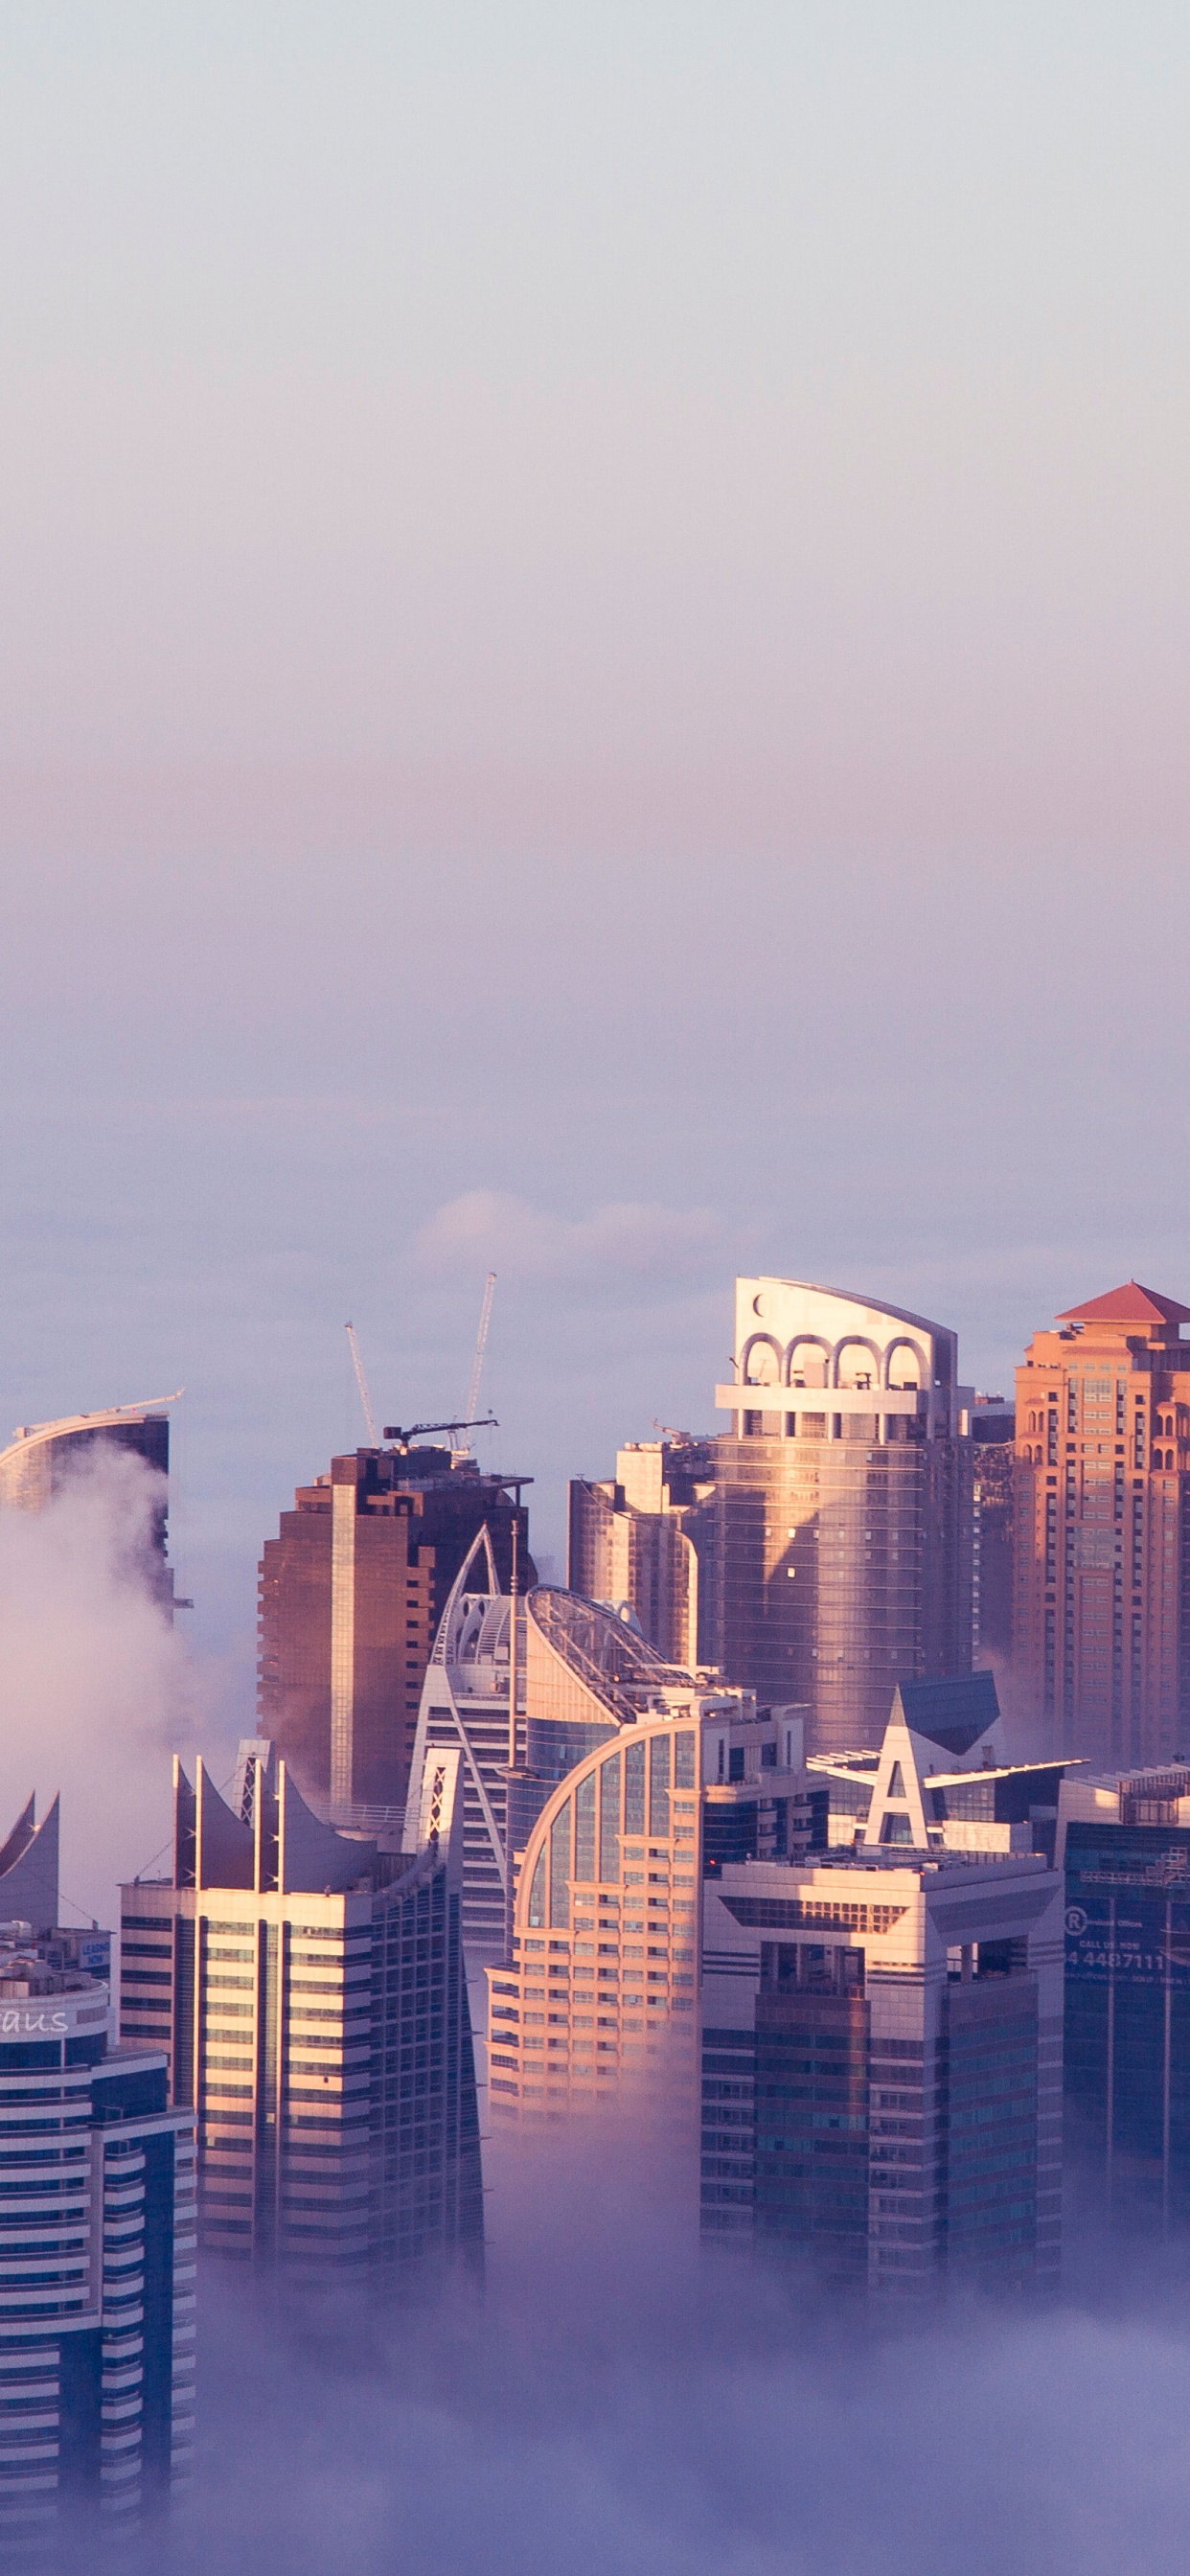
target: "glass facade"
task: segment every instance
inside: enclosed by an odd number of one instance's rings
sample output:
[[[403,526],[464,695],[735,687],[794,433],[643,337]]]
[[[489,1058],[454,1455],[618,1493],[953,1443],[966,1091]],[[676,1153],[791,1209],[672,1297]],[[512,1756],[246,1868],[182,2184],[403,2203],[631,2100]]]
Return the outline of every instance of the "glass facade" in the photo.
[[[167,2109],[165,2056],[143,2045],[107,2052],[107,1989],[82,1974],[48,1968],[40,1954],[54,1948],[54,1936],[1,1955],[6,2027],[55,2035],[0,2039],[0,2558],[25,2565],[52,2557],[59,2516],[88,2507],[127,2528],[161,2506],[189,2471],[194,2428],[194,2142],[192,2117]]]
[[[1156,2229],[1190,2222],[1190,1830],[1172,1825],[1128,1825],[1071,1822],[1066,1837],[1066,1992],[1065,2079],[1074,2144],[1093,2161],[1114,2210]]]
[[[1062,1882],[1040,1862],[894,1861],[734,1867],[707,1884],[704,1903],[701,2200],[703,2236],[806,2262],[824,2279],[881,2290],[923,2292],[947,2276],[1007,2285],[1055,2278],[1060,2236],[1061,2038],[1058,1945]]]
[[[744,1415],[757,1431],[711,1443],[715,1460],[714,1535],[703,1581],[710,1621],[707,1657],[768,1702],[806,1701],[812,1710],[812,1749],[830,1753],[881,1740],[895,1683],[906,1678],[937,1678],[969,1669],[971,1653],[970,1556],[971,1494],[970,1442],[956,1439],[874,1439],[875,1422],[847,1415],[843,1438],[811,1435],[811,1416],[797,1416],[797,1437],[769,1436],[759,1428],[769,1417]],[[918,1431],[917,1423],[894,1421],[889,1429]]]
[[[509,1958],[502,1968],[489,1968],[489,2087],[493,2117],[608,2095],[624,2082],[647,2085],[652,2072],[674,2106],[684,2106],[692,2121],[698,1968],[697,1893],[701,1862],[695,1728],[646,1722],[613,1750],[594,1753],[551,1798],[535,1823],[520,1867]]]

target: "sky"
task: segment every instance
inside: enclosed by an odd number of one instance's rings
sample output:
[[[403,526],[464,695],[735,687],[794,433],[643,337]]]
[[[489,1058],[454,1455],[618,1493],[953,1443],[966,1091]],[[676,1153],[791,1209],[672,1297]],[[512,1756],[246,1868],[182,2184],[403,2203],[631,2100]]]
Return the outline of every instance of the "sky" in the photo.
[[[257,1553],[294,1488],[363,1435],[343,1326],[354,1318],[382,1419],[435,1418],[462,1408],[486,1270],[499,1273],[484,1396],[500,1418],[482,1459],[534,1476],[534,1545],[562,1571],[565,1477],[609,1472],[617,1445],[665,1423],[712,1429],[738,1268],[806,1276],[887,1296],[958,1327],[965,1376],[1001,1389],[1032,1328],[1131,1273],[1190,1300],[1180,1187],[1186,1130],[1188,354],[1190,23],[1172,6],[641,1],[584,12],[524,1],[92,9],[10,0],[0,19],[0,1120],[5,1254],[0,1426],[186,1387],[176,1418],[172,1546],[197,1645],[250,1713]]]

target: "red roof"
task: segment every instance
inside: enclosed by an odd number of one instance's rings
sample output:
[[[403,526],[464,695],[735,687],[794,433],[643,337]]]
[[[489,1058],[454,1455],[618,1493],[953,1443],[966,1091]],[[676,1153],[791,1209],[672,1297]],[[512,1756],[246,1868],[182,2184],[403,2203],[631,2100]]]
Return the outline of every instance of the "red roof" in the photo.
[[[1190,1308],[1144,1287],[1133,1280],[1108,1293],[1062,1313],[1055,1319],[1061,1322],[1098,1322],[1137,1326],[1157,1324],[1179,1324],[1190,1321]]]

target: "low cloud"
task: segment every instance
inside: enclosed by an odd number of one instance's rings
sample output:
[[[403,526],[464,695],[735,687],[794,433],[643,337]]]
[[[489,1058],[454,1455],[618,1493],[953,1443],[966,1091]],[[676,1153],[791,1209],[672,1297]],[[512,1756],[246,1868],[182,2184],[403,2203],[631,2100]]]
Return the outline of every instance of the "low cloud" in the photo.
[[[561,1218],[510,1193],[473,1189],[445,1204],[422,1226],[415,1240],[414,1259],[422,1271],[439,1276],[486,1265],[517,1279],[559,1283],[603,1279],[612,1274],[631,1279],[685,1279],[702,1270],[709,1256],[720,1251],[719,1223],[709,1209],[676,1210],[657,1203],[612,1202],[575,1221]]]
[[[624,2138],[610,2135],[566,2191],[532,2149],[492,2179],[487,2293],[455,2285],[377,2310],[288,2316],[274,2297],[203,2270],[201,2329],[205,2347],[195,2490],[189,2520],[145,2565],[157,2576],[614,2576],[1141,2576],[1182,2576],[1190,2485],[1185,2429],[1190,2357],[1184,2311],[1185,2268],[1171,2248],[1168,2296],[1121,2264],[1107,2303],[1037,2310],[975,2299],[941,2316],[877,2316],[854,2294],[813,2295],[790,2262],[699,2253],[692,2230],[697,2180],[687,2169],[650,2172]]]
[[[112,1451],[96,1455],[42,1514],[0,1510],[0,1840],[35,1789],[40,1820],[57,1790],[62,1796],[62,1919],[68,1924],[88,1915],[112,1923],[116,1883],[147,1865],[169,1826],[169,1751],[201,1731],[194,1673],[185,1647],[151,1593],[144,1571],[147,1532],[160,1492],[160,1480],[136,1458]]]

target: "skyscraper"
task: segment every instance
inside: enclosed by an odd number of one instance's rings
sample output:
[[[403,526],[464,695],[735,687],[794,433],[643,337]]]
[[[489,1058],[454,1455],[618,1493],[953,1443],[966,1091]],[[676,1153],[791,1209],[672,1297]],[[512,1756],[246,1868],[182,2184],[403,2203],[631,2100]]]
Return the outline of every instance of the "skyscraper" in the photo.
[[[1065,2078],[1072,2148],[1101,2185],[1110,2212],[1161,2235],[1190,2222],[1190,1765],[1099,1775],[1079,1771],[1062,1783],[1058,1863],[1064,1868],[1066,1897]]]
[[[707,1505],[713,1492],[713,1445],[670,1434],[654,1442],[630,1444],[618,1453],[614,1481],[572,1480],[569,1491],[568,1583],[572,1590],[596,1601],[631,1604],[646,1640],[671,1662],[696,1667],[700,1658],[700,1563],[695,1533],[708,1524]]]
[[[60,2518],[90,2508],[125,2527],[164,2505],[192,2458],[194,2410],[194,2115],[167,2107],[166,2057],[152,2042],[109,2048],[110,2006],[105,1976],[109,1937],[58,1928],[58,1810],[56,1800],[38,1829],[31,1801],[0,1852],[0,2444],[0,2556],[26,2564],[51,2557]]]
[[[756,1853],[805,1856],[826,1816],[801,1767],[801,1720],[793,1710],[759,1716],[751,1693],[700,1692],[639,1642],[640,1661],[590,1689],[588,1744],[575,1741],[573,1712],[563,1728],[575,1758],[548,1780],[550,1746],[544,1745],[537,1810],[516,1858],[510,1946],[503,1964],[489,1966],[489,2091],[493,2117],[531,2118],[629,2096],[678,2115],[692,2156],[696,2137],[695,2066],[700,1878]],[[546,1619],[577,1683],[597,1659],[602,1610],[555,1593]],[[609,1663],[614,1640],[602,1640]]]
[[[1105,1768],[1169,1763],[1190,1734],[1190,1517],[1186,1509],[1190,1461],[1190,1344],[1179,1336],[1190,1309],[1133,1282],[1059,1315],[1056,1330],[1035,1333],[1016,1378],[1014,1686],[1027,1718]]]
[[[956,1335],[905,1310],[796,1281],[752,1277],[736,1281],[734,1381],[716,1388],[715,1405],[732,1416],[731,1431],[705,1441],[661,1444],[650,1513],[628,1503],[628,1485],[572,1487],[572,1559],[602,1584],[615,1570],[619,1523],[626,1527],[620,1557],[642,1628],[655,1616],[645,1572],[660,1549],[675,1563],[680,1543],[696,1594],[698,1660],[754,1691],[760,1705],[806,1704],[810,1747],[836,1751],[879,1740],[893,1685],[901,1678],[940,1678],[969,1670],[972,1652],[972,1392],[959,1386]]]
[[[125,1453],[138,1457],[162,1479],[159,1498],[152,1507],[147,1536],[144,1574],[163,1607],[172,1613],[174,1602],[174,1576],[167,1562],[168,1507],[165,1488],[169,1470],[169,1420],[165,1407],[176,1400],[175,1396],[145,1405],[124,1405],[39,1424],[17,1426],[12,1442],[0,1454],[0,1505],[39,1513],[64,1489],[73,1475],[104,1453]]]
[[[175,1760],[173,1870],[168,1880],[139,1881],[122,1889],[122,2029],[127,2039],[154,2037],[170,2056],[174,2101],[198,2111],[200,2227],[208,2250],[306,2281],[384,2282],[408,2260],[454,2248],[478,2255],[483,2237],[475,2076],[460,1930],[462,1843],[457,1750],[445,1750],[426,1766],[416,1852],[403,1855],[319,1822],[266,1741],[243,1744],[231,1806],[217,1794],[200,1759],[193,1787]]]
[[[451,1587],[480,1529],[487,1526],[502,1582],[510,1578],[513,1521],[517,1523],[522,1582],[534,1579],[520,1490],[529,1479],[483,1475],[473,1462],[437,1449],[364,1449],[333,1460],[328,1474],[296,1492],[294,1511],[282,1514],[279,1537],[264,1544],[259,1583],[258,1719],[261,1733],[274,1743],[306,1793],[340,1822],[382,1827],[386,1816],[401,1824],[425,1668]]]
[[[994,1689],[983,1675],[947,1686],[921,1686],[896,1702],[879,1761],[870,1817],[854,1847],[788,1860],[730,1865],[704,1885],[702,1979],[702,2209],[705,2234],[812,2261],[833,2277],[880,2291],[921,2293],[956,2275],[994,2283],[1052,2283],[1060,2257],[1062,2061],[1062,1879],[1045,1855],[1014,1847],[991,1813],[964,1813],[963,1783],[979,1791],[982,1756],[996,1729]]]

